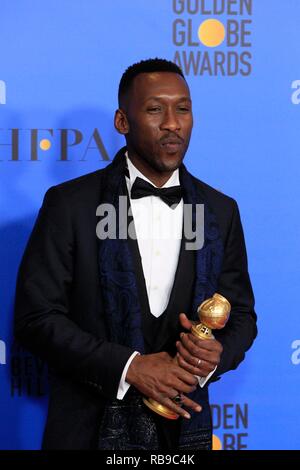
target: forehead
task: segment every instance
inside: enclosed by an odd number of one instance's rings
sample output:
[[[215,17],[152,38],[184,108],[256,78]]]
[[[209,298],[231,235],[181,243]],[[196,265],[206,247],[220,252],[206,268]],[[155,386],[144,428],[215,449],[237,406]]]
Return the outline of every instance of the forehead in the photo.
[[[151,73],[142,73],[136,76],[132,84],[131,99],[141,100],[144,101],[149,97],[158,97],[173,98],[190,97],[189,87],[183,77],[178,74],[169,72],[153,72]]]

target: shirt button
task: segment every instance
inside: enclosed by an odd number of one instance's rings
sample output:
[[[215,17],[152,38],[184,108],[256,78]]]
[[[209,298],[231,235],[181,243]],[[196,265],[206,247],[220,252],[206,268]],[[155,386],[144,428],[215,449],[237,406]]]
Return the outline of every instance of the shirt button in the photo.
[[[160,251],[158,250],[156,250],[155,254],[156,256],[160,256]]]

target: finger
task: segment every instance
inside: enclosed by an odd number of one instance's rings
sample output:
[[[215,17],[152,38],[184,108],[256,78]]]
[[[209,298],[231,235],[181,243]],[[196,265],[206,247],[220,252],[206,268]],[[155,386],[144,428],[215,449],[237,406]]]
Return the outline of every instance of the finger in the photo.
[[[182,396],[182,402],[184,406],[193,410],[194,411],[198,412],[202,411],[202,407],[197,403],[189,398],[183,395]]]
[[[184,333],[180,335],[181,337],[181,341],[187,351],[193,356],[197,359],[205,360],[208,362],[210,362],[215,365],[219,362],[220,353],[216,351],[210,351],[202,348],[202,343],[206,342],[200,340],[200,346],[194,340],[193,336],[189,334],[184,334]],[[195,365],[192,361],[188,361],[193,365]]]
[[[220,353],[223,351],[223,347],[221,343],[214,339],[208,340],[203,340],[198,338],[192,334],[188,334],[189,339],[196,345],[202,349],[209,351],[215,351]]]
[[[196,357],[190,354],[188,350],[185,349],[181,342],[177,342],[176,344],[179,355],[177,358],[178,364],[182,367],[195,375],[200,376],[205,376],[215,369],[215,367],[220,362],[217,360],[212,362],[208,361],[202,357]],[[186,362],[189,366],[193,366],[190,368],[186,367]]]
[[[181,393],[187,393],[185,394],[191,393],[196,390],[198,384],[198,380],[195,377],[195,376],[187,372],[182,370],[182,371],[192,377],[193,383],[190,385],[186,384],[185,382],[178,379],[174,380],[173,387]],[[170,395],[168,394],[168,396],[172,396]]]
[[[182,355],[178,353],[177,352],[177,357],[178,363],[180,366],[194,375],[200,376],[201,372],[201,369],[198,368],[197,365],[192,365],[184,359]]]
[[[191,418],[191,415],[185,409],[180,406],[176,405],[171,399],[167,398],[168,399],[164,399],[162,404],[166,406],[173,411],[184,418],[189,419]],[[200,405],[195,402],[193,402],[186,397],[182,395],[182,400],[184,403],[184,405],[188,407],[197,412],[198,412],[202,411]]]
[[[179,342],[178,349],[178,355],[177,357],[178,363],[181,367],[190,372],[194,375],[202,377],[202,376],[206,376],[213,371],[218,363],[214,364],[203,359],[200,359],[190,355],[188,351],[184,350],[183,346]]]
[[[197,381],[195,379],[194,375],[189,373],[190,372],[186,371],[179,366],[178,363],[177,363],[175,372],[177,380],[184,385],[189,387],[197,385]],[[183,390],[184,391],[187,393],[189,393],[187,391]],[[177,362],[177,357],[176,360]]]
[[[206,358],[207,351],[202,349],[194,340],[191,335],[182,333],[180,334],[181,342],[184,347],[189,353],[191,355],[197,358],[204,359],[204,354]]]
[[[204,362],[206,361],[201,361],[200,365],[198,360],[197,359],[197,364],[196,366],[189,364],[178,352],[178,357],[177,357],[179,365],[186,370],[190,372],[194,375],[200,377],[205,377],[216,368],[216,367],[209,363]]]
[[[166,388],[161,388],[160,392],[158,392],[162,398],[171,398],[171,399],[177,396],[181,393],[174,387],[164,387]]]
[[[193,392],[198,384],[198,382],[194,375],[182,369],[178,364],[176,356],[173,361],[171,366],[168,371],[161,379],[158,388],[161,391],[167,388],[174,388],[179,391],[185,393],[189,393]],[[168,392],[166,396],[171,396]]]
[[[181,342],[176,342],[176,346],[179,354],[179,356],[177,356],[177,360],[180,367],[182,367],[182,366],[179,361],[180,357],[181,357],[191,366],[197,367],[198,359],[190,354],[188,350],[185,348]]]
[[[183,406],[178,405],[169,397],[167,397],[163,395],[156,395],[158,396],[154,397],[156,401],[163,405],[178,415],[183,417],[187,419],[190,419],[190,415],[186,410],[181,407]]]
[[[187,317],[184,313],[180,313],[179,316],[180,323],[182,327],[188,330],[192,330],[191,329],[193,325],[193,324]]]

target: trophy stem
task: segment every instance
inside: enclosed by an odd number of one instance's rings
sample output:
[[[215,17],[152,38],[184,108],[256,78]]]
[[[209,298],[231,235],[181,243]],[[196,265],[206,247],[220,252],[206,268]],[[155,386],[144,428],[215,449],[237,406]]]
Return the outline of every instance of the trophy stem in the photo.
[[[214,339],[214,337],[212,333],[212,329],[208,327],[203,323],[199,323],[199,324],[192,326],[191,330],[192,334],[198,338],[203,340],[210,339]]]

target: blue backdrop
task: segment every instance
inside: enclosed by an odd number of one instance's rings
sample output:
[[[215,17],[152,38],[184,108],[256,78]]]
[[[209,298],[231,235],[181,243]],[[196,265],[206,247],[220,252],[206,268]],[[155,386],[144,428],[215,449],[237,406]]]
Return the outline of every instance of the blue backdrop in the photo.
[[[54,0],[46,2],[35,0],[1,0],[0,45],[0,191],[1,211],[0,230],[1,278],[0,329],[0,367],[1,395],[0,449],[39,449],[47,406],[47,385],[44,364],[12,343],[12,319],[14,291],[17,268],[44,194],[50,186],[105,166],[124,141],[113,128],[113,115],[117,105],[117,89],[120,76],[128,65],[141,59],[158,56],[174,60],[183,68],[192,92],[195,125],[186,163],[194,175],[238,200],[246,237],[250,272],[256,297],[256,308],[259,318],[259,336],[243,364],[210,387],[215,431],[215,447],[229,449],[299,449],[300,411],[298,406],[300,349],[300,339],[297,300],[300,279],[299,226],[300,197],[299,176],[300,51],[299,43],[300,0],[197,0],[108,1]]]

